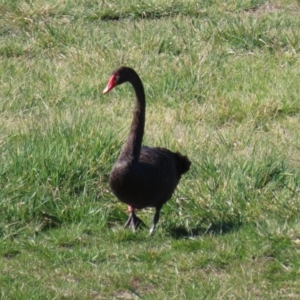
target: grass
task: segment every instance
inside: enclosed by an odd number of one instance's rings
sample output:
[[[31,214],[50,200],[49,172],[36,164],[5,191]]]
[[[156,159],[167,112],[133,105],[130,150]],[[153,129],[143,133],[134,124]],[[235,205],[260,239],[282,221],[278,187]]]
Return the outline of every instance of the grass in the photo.
[[[299,1],[172,1],[168,0],[144,1],[2,1],[0,5],[0,114],[1,118],[0,141],[0,270],[1,299],[294,299],[300,296],[299,274],[300,249],[299,154],[300,145],[299,98],[300,8]],[[123,64],[133,67],[142,76],[147,96],[147,116],[144,143],[151,146],[164,146],[188,155],[192,162],[192,168],[184,177],[171,200],[164,206],[155,236],[150,238],[146,230],[131,232],[122,228],[127,216],[126,207],[111,194],[108,185],[109,173],[126,138],[131,120],[133,92],[125,84],[104,98],[101,93],[113,68]],[[139,216],[150,226],[153,210],[139,211]]]

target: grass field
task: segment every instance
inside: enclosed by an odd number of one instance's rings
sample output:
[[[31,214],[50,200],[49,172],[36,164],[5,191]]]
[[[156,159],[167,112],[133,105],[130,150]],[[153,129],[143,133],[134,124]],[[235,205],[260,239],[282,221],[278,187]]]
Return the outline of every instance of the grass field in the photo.
[[[300,291],[300,9],[300,2],[291,0],[185,1],[174,0],[130,1],[114,0],[110,1],[56,0],[17,1],[0,0],[0,225],[0,299],[257,299],[300,299]],[[113,69],[121,65],[133,67],[140,75],[144,83],[147,97],[147,111],[144,145],[161,146],[186,154],[192,162],[191,170],[185,175],[171,200],[164,207],[155,235],[150,238],[147,230],[132,232],[123,228],[128,210],[109,191],[108,176],[128,133],[132,116],[133,94],[130,85],[123,85],[104,97],[102,92]],[[153,209],[137,212],[149,227],[152,221]]]

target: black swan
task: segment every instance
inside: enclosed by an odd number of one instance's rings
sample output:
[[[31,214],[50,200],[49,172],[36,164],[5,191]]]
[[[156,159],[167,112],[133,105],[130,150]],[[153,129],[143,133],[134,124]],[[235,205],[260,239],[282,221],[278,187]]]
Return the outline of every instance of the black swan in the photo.
[[[109,182],[110,187],[115,196],[122,202],[127,204],[130,215],[125,227],[129,226],[134,230],[143,223],[135,214],[135,209],[140,209],[148,207],[152,207],[156,208],[152,226],[150,230],[150,235],[152,235],[159,220],[160,211],[162,207],[171,197],[182,175],[188,171],[191,163],[187,157],[164,148],[153,148],[142,146],[142,141],[144,132],[145,116],[145,97],[144,88],[141,80],[137,73],[131,68],[123,66],[113,71],[107,85],[103,91],[103,95],[107,93],[117,86],[128,81],[133,86],[136,97],[136,101],[133,118],[129,135],[113,168],[110,175]]]

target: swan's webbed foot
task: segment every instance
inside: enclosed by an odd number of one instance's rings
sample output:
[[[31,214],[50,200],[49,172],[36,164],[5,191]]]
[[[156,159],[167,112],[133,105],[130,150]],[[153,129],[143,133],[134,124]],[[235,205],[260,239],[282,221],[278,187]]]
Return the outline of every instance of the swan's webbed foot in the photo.
[[[143,221],[138,217],[136,215],[134,211],[131,211],[128,219],[124,226],[125,228],[128,227],[129,227],[134,231],[141,226],[144,227],[145,227],[145,225]]]

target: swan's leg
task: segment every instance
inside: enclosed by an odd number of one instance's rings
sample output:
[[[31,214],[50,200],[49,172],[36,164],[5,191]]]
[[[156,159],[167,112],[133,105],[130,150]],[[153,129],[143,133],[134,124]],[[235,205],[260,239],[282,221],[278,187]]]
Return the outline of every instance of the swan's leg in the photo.
[[[159,220],[160,215],[160,211],[162,207],[162,205],[160,205],[156,207],[156,211],[153,219],[153,224],[150,229],[150,235],[153,235],[155,228]]]
[[[129,217],[126,222],[124,226],[125,228],[131,226],[132,215],[132,211],[129,215]]]
[[[129,213],[130,211],[129,217],[127,221],[124,226],[125,227],[129,227],[133,230],[135,231],[139,226],[145,226],[144,222],[138,217],[137,217],[135,213],[135,209],[133,207],[129,206],[128,207]]]

